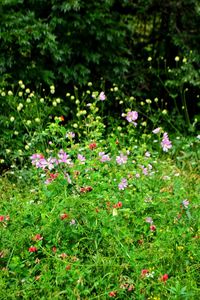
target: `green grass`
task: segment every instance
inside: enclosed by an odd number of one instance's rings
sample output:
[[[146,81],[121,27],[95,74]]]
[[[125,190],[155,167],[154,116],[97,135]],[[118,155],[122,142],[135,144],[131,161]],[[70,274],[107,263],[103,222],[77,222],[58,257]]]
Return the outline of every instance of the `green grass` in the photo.
[[[132,147],[127,164],[121,165],[116,164],[116,157],[120,152],[116,145],[105,150],[101,145],[97,145],[97,149],[91,150],[83,144],[83,151],[79,152],[81,146],[73,148],[72,155],[74,165],[66,169],[71,179],[71,184],[63,177],[64,168],[58,169],[60,175],[48,185],[44,184],[46,173],[33,168],[19,172],[7,172],[0,180],[0,215],[9,216],[9,220],[4,219],[0,224],[1,246],[1,259],[0,299],[101,299],[158,299],[198,299],[200,292],[199,284],[200,280],[199,271],[200,262],[199,245],[200,234],[199,229],[200,218],[199,206],[200,179],[195,169],[179,169],[168,153],[160,158],[152,151],[150,158],[134,152]],[[103,150],[110,153],[111,161],[104,163],[100,162],[98,153]],[[123,177],[128,180],[128,186],[123,190],[119,190],[118,185]],[[86,156],[85,165],[78,162],[76,158],[77,152]],[[150,163],[153,168],[148,170],[148,176],[142,173],[141,164],[147,167]],[[146,221],[146,217],[151,217],[156,230],[150,230],[150,224]],[[29,252],[30,246],[37,247],[37,252]],[[186,198],[189,202],[188,207],[184,207],[182,203]],[[162,281],[163,274],[168,274],[168,280]],[[42,240],[36,240],[35,235],[40,233]],[[87,186],[92,187],[91,191],[80,189]],[[146,275],[141,275],[144,269],[148,270]],[[136,178],[138,172],[140,177]]]

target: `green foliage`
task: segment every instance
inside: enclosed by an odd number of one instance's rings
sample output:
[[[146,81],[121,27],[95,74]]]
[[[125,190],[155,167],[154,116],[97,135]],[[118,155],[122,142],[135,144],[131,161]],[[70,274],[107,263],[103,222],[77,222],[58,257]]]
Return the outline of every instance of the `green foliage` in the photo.
[[[7,172],[0,180],[0,190],[1,198],[0,207],[1,267],[0,284],[3,298],[66,299],[108,299],[113,295],[118,299],[147,299],[151,300],[172,299],[196,299],[199,294],[199,274],[198,270],[199,260],[198,242],[199,238],[199,178],[195,171],[195,166],[190,170],[184,171],[176,166],[169,153],[165,153],[162,159],[158,159],[158,151],[153,150],[153,142],[146,143],[142,137],[133,143],[131,130],[126,139],[123,135],[113,135],[106,139],[98,140],[95,146],[91,148],[87,137],[77,144],[74,138],[69,143],[66,139],[62,145],[69,155],[70,163],[54,163],[54,168],[32,168]],[[58,122],[49,128],[49,136],[54,142],[50,152],[44,153],[47,160],[58,153],[59,140],[63,130]],[[128,158],[126,163],[118,164],[116,158],[122,153]],[[110,160],[102,162],[99,153],[103,151],[110,155]],[[127,186],[120,190],[118,186],[122,179],[127,179]],[[78,154],[84,155],[85,160],[81,161],[77,158]],[[144,171],[142,165],[148,168],[148,175]],[[145,155],[147,149],[151,156]]]

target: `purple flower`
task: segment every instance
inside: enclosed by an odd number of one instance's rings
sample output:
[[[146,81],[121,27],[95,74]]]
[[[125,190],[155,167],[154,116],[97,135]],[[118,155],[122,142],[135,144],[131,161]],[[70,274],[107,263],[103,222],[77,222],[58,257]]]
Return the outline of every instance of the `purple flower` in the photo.
[[[188,208],[189,204],[189,201],[186,199],[182,201],[183,206],[186,208]]]
[[[161,144],[162,148],[164,152],[168,152],[169,149],[172,148],[172,145],[170,140],[169,140],[167,132],[164,132]]]
[[[145,220],[147,223],[152,224],[153,224],[153,219],[151,217],[147,217]]]
[[[120,165],[128,163],[127,162],[128,157],[125,155],[124,156],[121,152],[120,156],[117,156],[116,158],[116,162]]]
[[[66,137],[71,139],[75,137],[75,133],[73,132],[68,132],[66,135]]]
[[[128,185],[128,183],[126,179],[124,178],[122,178],[120,183],[118,185],[119,190],[124,190]]]
[[[106,97],[103,91],[99,94],[99,98],[102,102],[103,101],[107,98]]]
[[[59,160],[58,158],[58,163],[65,163],[69,165],[71,165],[72,164],[71,159],[70,159],[68,154],[65,153],[67,152],[63,152],[65,151],[61,149],[58,154]]]
[[[161,127],[159,127],[155,129],[151,132],[153,132],[155,134],[159,133],[161,131]]]
[[[110,160],[110,158],[108,154],[105,154],[105,152],[99,152],[99,156],[101,157],[100,161],[103,162],[111,161]]]
[[[79,154],[78,153],[77,158],[81,163],[84,163],[86,159],[83,155]]]
[[[136,127],[137,123],[133,121],[136,121],[138,118],[138,112],[134,111],[129,111],[131,112],[128,112],[126,116],[126,120],[130,123],[133,123]]]

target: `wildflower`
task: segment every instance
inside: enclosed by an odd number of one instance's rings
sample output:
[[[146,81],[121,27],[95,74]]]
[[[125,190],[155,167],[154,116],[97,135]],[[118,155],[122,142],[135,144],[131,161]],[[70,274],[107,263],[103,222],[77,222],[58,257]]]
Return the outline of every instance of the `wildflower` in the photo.
[[[120,165],[128,163],[127,162],[128,157],[125,155],[124,156],[121,152],[120,156],[117,156],[116,158],[116,162]]]
[[[57,248],[54,246],[53,245],[52,250],[54,253],[57,251]]]
[[[109,291],[109,297],[116,297],[116,292],[115,291],[111,291],[110,293]]]
[[[138,118],[138,112],[134,111],[129,111],[126,116],[126,120],[130,123],[133,123],[136,127],[137,123],[133,121],[136,121]]]
[[[161,131],[161,127],[159,127],[155,129],[151,132],[153,132],[155,134],[159,133]]]
[[[1,215],[0,218],[0,222],[3,222],[5,218],[5,216]]]
[[[150,157],[152,155],[148,152],[149,151],[145,152],[145,157]]]
[[[81,163],[84,163],[86,159],[83,155],[79,154],[78,153],[77,158]]]
[[[120,183],[118,185],[119,190],[124,190],[128,185],[127,179],[123,178],[122,178]]]
[[[75,225],[76,223],[76,222],[73,218],[70,222],[70,225]]]
[[[13,123],[15,119],[12,115],[10,118],[11,123],[12,121]]]
[[[136,178],[140,178],[140,174],[138,173],[136,173],[135,176]]]
[[[155,230],[156,232],[156,226],[154,225],[150,225],[150,231],[154,232]]]
[[[80,192],[82,193],[86,193],[87,192],[92,191],[92,187],[90,186],[86,187],[84,187],[80,188]]]
[[[58,154],[59,160],[58,158],[58,163],[65,163],[69,165],[71,165],[72,164],[71,159],[70,159],[68,154],[65,153],[67,152],[63,152],[65,151],[61,149]]]
[[[103,93],[105,92],[101,92],[99,95],[99,99],[102,101],[104,101],[106,98],[105,94]]]
[[[66,253],[63,253],[59,255],[60,257],[60,258],[64,259],[68,256],[67,255]]]
[[[39,234],[37,234],[31,239],[35,241],[38,240],[42,240],[44,238]]]
[[[177,62],[180,60],[179,56],[176,56],[175,59],[176,63]]]
[[[37,252],[37,248],[33,246],[31,246],[28,251],[31,253],[33,252]]]
[[[100,161],[102,162],[106,162],[111,160],[110,159],[109,155],[104,153],[105,152],[99,152],[99,156],[101,157]]]
[[[143,269],[141,272],[141,276],[144,277],[146,277],[149,272],[149,270],[147,269]]]
[[[120,200],[117,204],[113,205],[113,208],[121,208],[122,206],[122,202]]]
[[[182,205],[185,206],[183,207],[187,209],[189,205],[189,201],[186,199],[182,201]]]
[[[67,270],[67,271],[71,269],[71,265],[67,265],[65,269]]]
[[[97,147],[96,143],[92,143],[90,144],[89,145],[89,149],[92,150],[96,148]]]
[[[168,279],[168,274],[165,274],[160,277],[160,281],[164,282],[165,283]]]
[[[148,62],[152,61],[152,57],[148,57],[147,60]]]
[[[68,132],[66,135],[67,138],[71,139],[75,137],[75,133],[73,132]]]
[[[60,215],[60,219],[63,220],[68,218],[70,216],[66,213],[64,213]]]
[[[145,220],[147,223],[152,224],[153,224],[153,219],[151,217],[147,217]]]
[[[172,145],[170,140],[169,140],[167,132],[164,132],[161,144],[162,148],[164,152],[168,152],[169,149],[172,148]]]

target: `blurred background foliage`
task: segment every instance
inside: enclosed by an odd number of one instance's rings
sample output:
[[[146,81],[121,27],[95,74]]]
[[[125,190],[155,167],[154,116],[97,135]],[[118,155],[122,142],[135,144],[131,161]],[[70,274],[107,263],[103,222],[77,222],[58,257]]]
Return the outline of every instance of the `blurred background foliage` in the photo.
[[[127,95],[132,95],[141,99],[158,97],[164,99],[169,109],[176,109],[175,114],[180,113],[184,123],[189,129],[194,119],[198,120],[200,73],[200,55],[199,51],[200,41],[200,4],[198,0],[170,0],[166,1],[152,0],[102,0],[98,1],[60,0],[2,0],[0,8],[1,27],[0,32],[0,63],[1,85],[14,84],[21,80],[34,89],[53,84],[57,87],[56,92],[61,98],[67,89],[72,89],[74,85],[81,87],[91,81],[98,86],[99,80],[109,87],[115,82]]]

